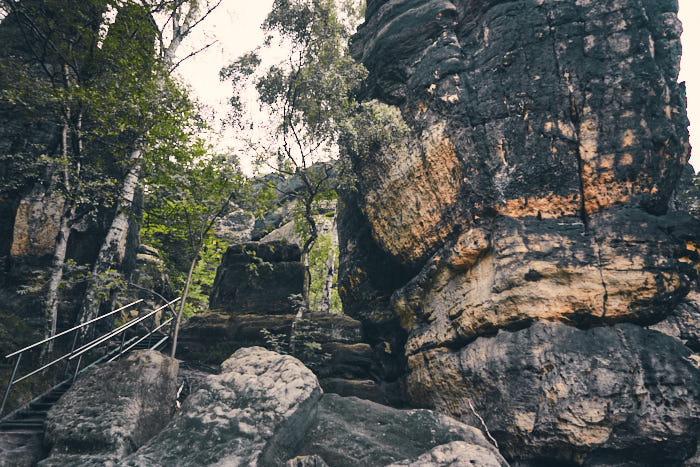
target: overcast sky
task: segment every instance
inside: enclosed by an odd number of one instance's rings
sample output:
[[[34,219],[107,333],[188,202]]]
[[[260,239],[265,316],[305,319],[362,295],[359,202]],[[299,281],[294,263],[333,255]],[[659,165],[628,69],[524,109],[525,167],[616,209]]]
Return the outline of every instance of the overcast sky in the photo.
[[[231,93],[230,84],[219,82],[218,75],[219,69],[244,53],[258,46],[264,39],[259,27],[272,4],[272,0],[223,0],[222,4],[206,21],[201,24],[188,42],[192,46],[198,46],[216,40],[216,44],[204,52],[185,62],[180,66],[179,73],[190,86],[200,100],[218,112],[224,112],[227,107],[226,103]],[[683,52],[680,81],[685,81],[687,86],[688,112],[690,123],[691,145],[697,149],[690,159],[696,171],[700,170],[700,0],[680,0],[680,17],[684,25],[683,41]],[[224,132],[217,144],[224,146],[231,144],[232,134]],[[184,46],[181,50],[183,56],[191,50]]]

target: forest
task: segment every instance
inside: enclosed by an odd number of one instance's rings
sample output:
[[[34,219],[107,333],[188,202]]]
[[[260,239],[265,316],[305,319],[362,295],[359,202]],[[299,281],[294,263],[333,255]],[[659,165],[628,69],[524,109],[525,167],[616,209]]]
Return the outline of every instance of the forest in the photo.
[[[357,129],[358,102],[353,97],[366,71],[348,55],[347,42],[363,11],[361,5],[323,2],[275,2],[262,27],[268,37],[261,48],[284,44],[289,54],[280,62],[263,67],[254,50],[222,69],[219,76],[233,85],[228,120],[245,150],[221,152],[207,141],[208,122],[204,110],[173,73],[187,56],[177,61],[177,49],[220,2],[187,1],[80,1],[68,5],[62,1],[3,1],[1,32],[5,46],[0,63],[2,98],[2,200],[12,200],[32,189],[32,196],[52,203],[58,223],[57,241],[51,254],[51,267],[22,284],[20,294],[33,296],[43,311],[42,335],[49,338],[61,327],[91,320],[102,309],[123,303],[130,285],[121,242],[128,231],[136,231],[141,243],[157,248],[163,259],[164,272],[182,297],[177,314],[188,316],[207,307],[207,295],[227,240],[216,234],[218,222],[236,210],[259,215],[281,198],[293,198],[294,233],[301,245],[307,270],[302,300],[307,307],[339,310],[337,294],[332,294],[333,261],[337,262],[337,242],[331,242],[328,226],[319,237],[320,207],[334,203],[345,175],[338,148],[341,139]],[[89,263],[68,253],[74,237],[87,231],[100,246],[96,258]],[[256,104],[271,116],[264,130],[248,131],[251,110],[243,104],[256,94]],[[280,180],[296,177],[302,185],[287,193],[279,187]],[[243,173],[239,164],[240,155],[254,161],[253,173]],[[74,312],[74,323],[65,318]]]

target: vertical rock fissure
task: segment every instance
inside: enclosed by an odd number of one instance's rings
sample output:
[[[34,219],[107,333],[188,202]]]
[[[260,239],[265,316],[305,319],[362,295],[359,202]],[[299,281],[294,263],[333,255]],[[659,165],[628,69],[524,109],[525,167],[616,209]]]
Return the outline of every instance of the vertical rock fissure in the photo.
[[[580,195],[580,215],[586,232],[589,228],[589,221],[586,208],[585,190],[584,186],[583,163],[584,165],[581,143],[581,122],[578,110],[577,109],[575,99],[571,90],[569,91],[571,120],[576,129],[577,141],[577,149],[576,153],[577,159],[578,178]]]
[[[554,28],[551,21],[550,12],[546,15],[548,27],[552,41],[552,51],[559,76],[563,77],[568,90],[571,120],[576,130],[577,142],[578,145],[576,154],[577,162],[578,182],[578,187],[580,195],[580,215],[585,230],[588,231],[588,218],[586,208],[583,173],[583,162],[582,151],[580,143],[581,139],[581,123],[579,114],[576,104],[569,73],[563,70],[559,58],[556,48],[556,44]]]

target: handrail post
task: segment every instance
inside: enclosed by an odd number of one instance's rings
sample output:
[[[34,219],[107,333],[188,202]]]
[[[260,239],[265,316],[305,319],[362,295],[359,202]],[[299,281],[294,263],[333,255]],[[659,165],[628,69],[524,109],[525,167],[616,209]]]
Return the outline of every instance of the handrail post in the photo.
[[[11,389],[18,369],[19,364],[21,359],[22,353],[19,353],[17,356],[16,362],[14,367],[4,395],[2,403],[0,407],[0,416],[4,411],[4,409]]]
[[[71,384],[74,383],[77,376],[78,375],[82,359],[82,355],[80,355],[78,359],[74,373]]]
[[[75,332],[75,333],[71,348],[70,353],[73,353],[77,344],[77,340],[79,335],[79,332]],[[70,366],[70,361],[66,359],[66,365],[64,373],[64,378],[68,375],[68,371]]]
[[[154,331],[156,327],[156,318],[157,314],[153,316],[153,319],[152,330],[150,330],[148,337],[148,347],[150,350],[151,342],[151,338]]]
[[[121,354],[122,354],[127,331],[126,328],[122,334],[122,337],[120,346],[118,354],[119,355],[118,360],[121,358]]]

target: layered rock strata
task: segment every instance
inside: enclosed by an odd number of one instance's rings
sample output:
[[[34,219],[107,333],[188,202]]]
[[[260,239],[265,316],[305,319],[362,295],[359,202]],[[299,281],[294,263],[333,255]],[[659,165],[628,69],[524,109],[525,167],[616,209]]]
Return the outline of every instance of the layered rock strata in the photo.
[[[210,310],[222,312],[233,315],[258,314],[265,315],[290,313],[292,309],[291,295],[300,293],[303,283],[303,266],[300,262],[301,252],[297,246],[286,242],[273,242],[265,243],[249,242],[231,246],[226,252],[218,269],[210,298]]]
[[[666,457],[677,464],[692,456],[700,427],[697,360],[690,352],[699,319],[686,296],[695,287],[700,246],[700,222],[685,212],[668,210],[689,154],[684,84],[678,82],[681,28],[675,1],[628,0],[526,1],[470,0],[416,1],[368,1],[365,21],[352,42],[352,53],[370,70],[364,95],[367,105],[391,105],[408,129],[401,141],[348,148],[358,180],[357,194],[345,195],[346,222],[340,222],[341,294],[346,312],[362,321],[369,336],[404,335],[407,383],[411,404],[437,408],[475,424],[479,412],[511,460],[612,466],[629,456],[644,466]],[[648,325],[688,343],[645,329]]]

